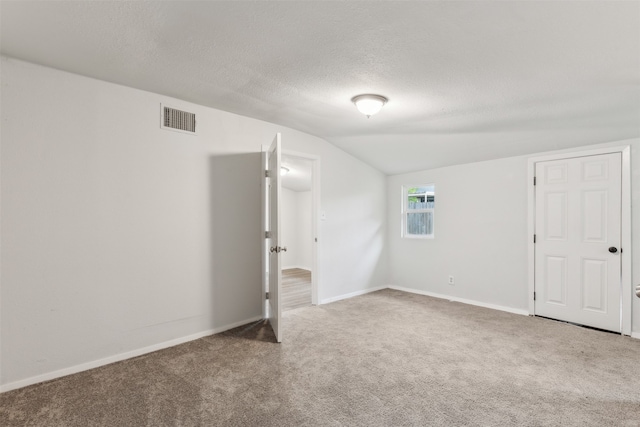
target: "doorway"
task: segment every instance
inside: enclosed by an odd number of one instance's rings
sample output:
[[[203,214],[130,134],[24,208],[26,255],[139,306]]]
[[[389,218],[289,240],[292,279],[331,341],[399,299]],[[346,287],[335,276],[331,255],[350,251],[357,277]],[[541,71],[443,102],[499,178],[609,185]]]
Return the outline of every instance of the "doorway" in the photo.
[[[630,335],[631,294],[630,277],[630,203],[628,150],[607,149],[543,157],[530,160],[529,169],[532,178],[530,192],[530,213],[529,226],[533,234],[530,249],[530,286],[533,298],[530,302],[530,312],[536,315]]]
[[[317,282],[316,253],[315,249],[317,238],[314,210],[314,167],[317,160],[300,154],[294,154],[284,151],[282,157],[282,186],[281,209],[282,241],[287,248],[282,257],[282,310],[286,311],[315,304],[318,300],[314,296],[314,282]]]

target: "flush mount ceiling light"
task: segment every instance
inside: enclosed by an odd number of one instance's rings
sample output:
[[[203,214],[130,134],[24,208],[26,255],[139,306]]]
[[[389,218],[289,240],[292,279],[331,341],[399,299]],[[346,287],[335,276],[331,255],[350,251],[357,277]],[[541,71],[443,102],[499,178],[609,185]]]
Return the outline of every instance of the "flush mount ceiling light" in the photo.
[[[368,117],[372,116],[380,111],[384,104],[388,102],[388,100],[385,96],[370,94],[364,94],[353,97],[351,100],[356,106],[360,112]]]
[[[288,172],[289,174],[290,169],[286,167],[282,166],[281,168],[280,175],[283,176],[287,174]]]

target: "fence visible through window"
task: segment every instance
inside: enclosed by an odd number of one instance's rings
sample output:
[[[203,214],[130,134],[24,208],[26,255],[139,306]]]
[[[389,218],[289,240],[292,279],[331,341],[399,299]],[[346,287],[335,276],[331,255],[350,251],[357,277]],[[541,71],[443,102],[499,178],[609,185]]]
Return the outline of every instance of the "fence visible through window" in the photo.
[[[404,208],[404,235],[407,237],[429,237],[434,235],[434,216],[435,194],[433,185],[409,187],[403,188]]]

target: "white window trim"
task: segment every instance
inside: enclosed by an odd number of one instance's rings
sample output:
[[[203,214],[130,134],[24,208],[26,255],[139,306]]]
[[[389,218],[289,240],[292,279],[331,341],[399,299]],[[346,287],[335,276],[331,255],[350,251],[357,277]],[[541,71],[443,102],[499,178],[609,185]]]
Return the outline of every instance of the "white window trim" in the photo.
[[[435,184],[430,184],[404,185],[401,188],[401,195],[402,199],[401,206],[401,237],[408,239],[434,239],[435,235],[435,208],[421,209],[413,209],[409,210],[408,205],[408,189],[418,187],[428,187],[430,186],[435,188]],[[428,211],[432,213],[433,222],[432,233],[427,235],[407,234],[407,215],[410,213],[428,213]]]

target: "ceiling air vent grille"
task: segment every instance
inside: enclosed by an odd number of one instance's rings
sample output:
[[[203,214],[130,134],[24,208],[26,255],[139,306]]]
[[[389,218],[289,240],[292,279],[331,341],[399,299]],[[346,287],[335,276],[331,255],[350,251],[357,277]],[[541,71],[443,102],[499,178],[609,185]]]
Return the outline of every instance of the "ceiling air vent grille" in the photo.
[[[195,114],[162,105],[162,127],[164,128],[195,134],[196,132],[196,119]]]

